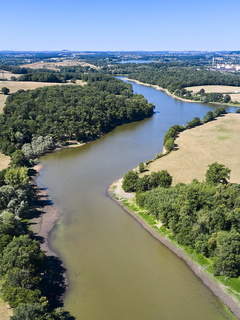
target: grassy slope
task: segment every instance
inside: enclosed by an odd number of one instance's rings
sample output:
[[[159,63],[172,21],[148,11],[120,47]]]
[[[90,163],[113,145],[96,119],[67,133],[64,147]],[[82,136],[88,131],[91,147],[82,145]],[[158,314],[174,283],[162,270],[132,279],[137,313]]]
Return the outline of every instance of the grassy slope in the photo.
[[[216,162],[223,164],[232,170],[230,178],[231,182],[240,183],[240,150],[239,146],[240,132],[240,114],[227,114],[213,121],[192,129],[183,131],[175,141],[177,145],[176,150],[172,152],[167,156],[159,159],[150,164],[149,168],[150,172],[164,170],[162,169],[168,170],[173,177],[173,184],[180,182],[189,183],[195,178],[202,182],[205,178],[205,173],[207,170],[209,164]]]

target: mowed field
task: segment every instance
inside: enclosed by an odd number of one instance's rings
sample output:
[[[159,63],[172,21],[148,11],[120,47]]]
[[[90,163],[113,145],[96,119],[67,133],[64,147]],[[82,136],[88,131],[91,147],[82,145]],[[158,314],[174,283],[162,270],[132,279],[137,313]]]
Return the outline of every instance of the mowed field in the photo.
[[[231,96],[231,100],[234,101],[240,102],[240,87],[231,86],[215,85],[207,85],[205,86],[196,86],[188,87],[184,88],[190,91],[193,91],[193,93],[199,92],[202,88],[204,89],[206,93],[212,93],[214,92],[219,93],[228,94]]]
[[[218,118],[218,119],[195,128],[183,131],[175,141],[177,145],[177,150],[173,151],[168,155],[155,161],[149,165],[150,172],[163,170],[167,170],[173,177],[173,183],[174,185],[179,182],[189,183],[195,178],[200,181],[204,181],[206,172],[210,163],[217,162],[223,164],[231,169],[230,180],[233,183],[240,183],[240,114],[228,114]]]

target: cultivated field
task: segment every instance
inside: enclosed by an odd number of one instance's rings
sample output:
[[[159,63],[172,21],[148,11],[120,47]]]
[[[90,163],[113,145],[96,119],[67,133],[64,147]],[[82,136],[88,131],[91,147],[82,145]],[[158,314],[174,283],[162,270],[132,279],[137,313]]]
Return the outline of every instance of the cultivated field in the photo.
[[[82,61],[74,60],[73,60],[54,61],[54,60],[51,62],[43,62],[45,61],[23,65],[20,67],[24,67],[34,69],[45,69],[56,70],[60,70],[59,66],[60,67],[69,66],[84,66],[82,67],[88,66],[94,69],[99,69],[96,66]]]
[[[25,81],[27,82],[21,81],[0,81],[0,92],[2,88],[2,87],[6,87],[10,89],[10,93],[13,93],[21,89],[26,90],[32,89],[31,90],[35,89],[39,87],[47,86],[60,85],[73,84],[71,83],[51,83],[41,82],[37,82]],[[6,100],[7,99],[7,95],[0,94],[0,112],[1,114]],[[81,80],[77,80],[76,83],[78,85],[84,85],[85,83]]]
[[[205,180],[205,174],[209,164],[216,162],[223,164],[231,169],[230,180],[231,182],[240,183],[240,149],[239,145],[240,135],[240,114],[227,114],[213,121],[192,129],[186,130],[180,134],[176,140],[177,150],[172,152],[168,155],[153,162],[149,165],[150,172],[163,170],[167,170],[173,177],[173,184],[180,182],[189,183],[195,178],[201,181]]]

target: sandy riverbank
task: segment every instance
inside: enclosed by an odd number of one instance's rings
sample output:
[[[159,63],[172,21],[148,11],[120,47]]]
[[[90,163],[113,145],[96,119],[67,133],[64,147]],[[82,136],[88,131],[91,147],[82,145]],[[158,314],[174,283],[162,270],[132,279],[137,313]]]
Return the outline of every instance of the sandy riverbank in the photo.
[[[108,193],[109,197],[119,205],[127,212],[147,231],[154,237],[174,253],[180,258],[185,261],[188,266],[189,266],[196,276],[198,276],[207,287],[225,304],[238,319],[240,319],[240,304],[237,299],[228,293],[223,285],[215,280],[211,275],[205,272],[203,267],[202,267],[192,260],[190,258],[182,249],[168,239],[157,232],[144,220],[135,212],[131,210],[123,204],[121,200],[117,200],[117,198],[122,199],[126,199],[128,200],[134,197],[134,194],[124,192],[121,186],[122,182],[122,178],[112,184],[108,189]]]
[[[40,239],[40,246],[43,251],[49,256],[58,256],[50,247],[49,242],[49,237],[50,233],[56,224],[59,219],[61,215],[61,211],[53,206],[50,201],[48,195],[47,190],[38,186],[36,180],[39,175],[42,168],[41,164],[37,164],[34,168],[36,170],[36,174],[32,180],[31,183],[36,192],[36,205],[35,212],[37,217],[30,220],[30,228],[34,235],[35,236]]]
[[[49,237],[50,233],[55,226],[57,222],[61,216],[61,209],[54,207],[49,198],[47,190],[38,186],[36,180],[39,175],[42,168],[42,164],[37,164],[34,168],[36,175],[32,179],[31,183],[33,187],[36,191],[36,207],[35,209],[36,213],[36,217],[30,220],[30,228],[36,237],[40,238],[40,246],[42,250],[47,254],[45,255],[54,256],[58,256],[51,248],[49,244]],[[80,147],[87,143],[80,143],[73,141],[71,141],[69,146],[58,148],[51,152],[56,152],[62,149]]]

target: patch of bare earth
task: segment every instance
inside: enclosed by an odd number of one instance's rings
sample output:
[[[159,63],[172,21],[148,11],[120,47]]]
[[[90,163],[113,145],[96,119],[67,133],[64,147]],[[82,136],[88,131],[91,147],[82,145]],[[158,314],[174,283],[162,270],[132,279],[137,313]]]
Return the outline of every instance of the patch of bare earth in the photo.
[[[227,114],[213,121],[192,129],[183,131],[175,141],[177,148],[168,155],[155,161],[149,165],[150,172],[166,170],[173,176],[173,184],[180,182],[189,183],[195,178],[201,181],[205,180],[205,174],[210,163],[217,162],[223,164],[231,169],[230,180],[233,183],[240,183],[240,149],[239,145],[240,135],[240,114]]]

